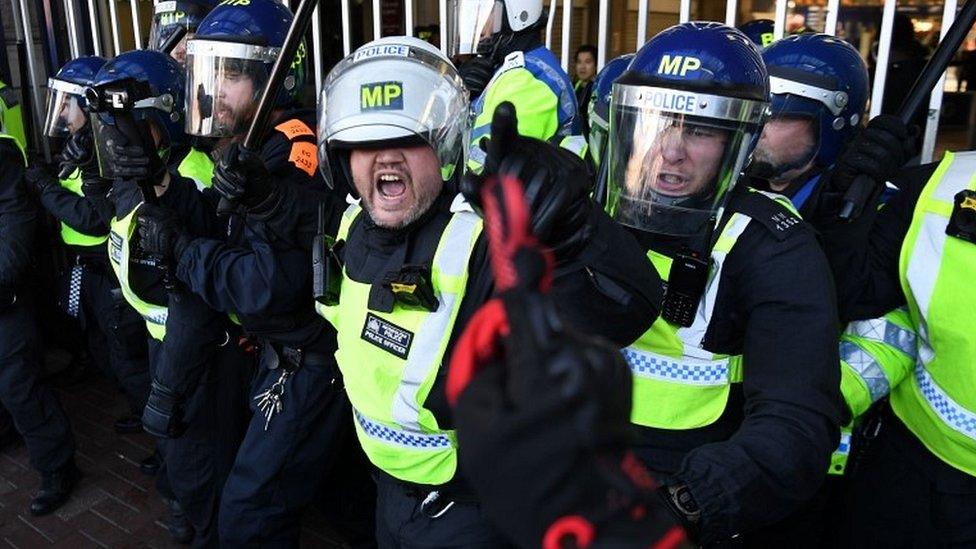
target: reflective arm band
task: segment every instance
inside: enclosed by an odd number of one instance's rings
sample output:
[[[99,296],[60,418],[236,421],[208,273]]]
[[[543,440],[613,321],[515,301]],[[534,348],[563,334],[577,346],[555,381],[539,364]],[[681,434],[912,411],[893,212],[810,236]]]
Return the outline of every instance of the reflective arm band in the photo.
[[[887,395],[910,374],[915,362],[916,352],[916,333],[911,329],[907,311],[900,309],[888,313],[884,318],[853,322],[849,325],[840,342],[840,354],[842,369],[841,390],[854,417],[861,415],[875,402]]]

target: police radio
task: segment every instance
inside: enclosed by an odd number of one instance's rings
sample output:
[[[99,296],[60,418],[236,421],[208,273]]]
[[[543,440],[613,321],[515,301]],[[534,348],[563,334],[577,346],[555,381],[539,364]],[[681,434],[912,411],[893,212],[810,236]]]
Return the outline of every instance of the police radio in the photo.
[[[325,203],[320,203],[318,207],[317,231],[313,241],[312,257],[313,263],[313,297],[317,303],[327,306],[333,306],[338,304],[342,279],[342,263],[339,256],[344,246],[344,240],[336,241],[325,232]]]
[[[701,298],[705,291],[710,267],[709,256],[688,250],[684,250],[673,258],[661,313],[662,318],[673,324],[684,327],[690,327],[693,323]]]

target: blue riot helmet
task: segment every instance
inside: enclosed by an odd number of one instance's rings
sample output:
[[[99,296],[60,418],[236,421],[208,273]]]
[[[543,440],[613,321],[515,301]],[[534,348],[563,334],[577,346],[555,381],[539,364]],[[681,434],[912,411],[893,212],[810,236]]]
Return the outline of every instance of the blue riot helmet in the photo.
[[[92,80],[85,92],[91,116],[95,145],[101,176],[114,179],[114,170],[109,152],[114,145],[141,145],[152,163],[165,164],[172,147],[184,147],[188,140],[184,130],[183,112],[185,82],[183,69],[172,57],[160,52],[149,50],[135,50],[121,54],[105,64]]]
[[[88,117],[86,110],[85,90],[96,74],[106,63],[105,58],[93,56],[75,58],[65,63],[55,76],[48,79],[47,109],[44,124],[44,134],[50,137],[65,137],[76,132],[86,125]]]
[[[609,129],[609,119],[610,99],[613,82],[622,74],[633,58],[635,54],[626,54],[611,60],[601,69],[594,82],[588,107],[588,114],[590,127],[589,140],[589,150],[595,163],[600,166],[603,150]]]
[[[771,97],[771,117],[757,147],[749,169],[751,175],[774,181],[787,181],[812,167],[824,169],[833,165],[842,148],[855,132],[863,116],[868,94],[868,73],[864,62],[856,49],[843,40],[823,34],[806,34],[787,37],[766,49],[762,54],[770,75]]]
[[[743,33],[755,44],[761,48],[765,48],[774,42],[774,28],[775,24],[773,20],[767,19],[755,19],[742,24],[738,28]]]
[[[610,108],[610,125],[606,159],[608,170],[606,207],[609,214],[624,225],[649,233],[679,236],[701,235],[711,226],[752,151],[768,112],[769,83],[766,69],[758,50],[741,31],[718,23],[692,22],[670,27],[654,37],[638,51],[625,72],[613,85]]]
[[[243,134],[254,115],[260,97],[267,83],[274,63],[285,41],[293,16],[289,9],[275,0],[250,0],[246,2],[224,2],[213,9],[199,25],[195,34],[187,43],[188,86],[187,91],[187,133],[205,137],[225,137]],[[281,88],[275,97],[274,106],[280,109],[295,104],[305,80],[307,51],[302,43]]]
[[[182,64],[185,62],[186,41],[193,34],[200,23],[215,4],[217,0],[155,0],[153,16],[149,37],[148,48],[169,54]]]

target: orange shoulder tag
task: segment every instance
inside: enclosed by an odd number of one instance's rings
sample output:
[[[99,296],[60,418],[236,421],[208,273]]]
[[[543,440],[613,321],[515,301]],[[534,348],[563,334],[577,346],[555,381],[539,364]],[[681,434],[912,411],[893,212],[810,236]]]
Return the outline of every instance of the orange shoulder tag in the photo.
[[[290,151],[289,160],[299,169],[307,173],[310,177],[314,176],[318,166],[317,148],[314,143],[304,142],[294,142]]]
[[[287,139],[292,140],[302,136],[310,136],[315,137],[314,131],[302,121],[298,119],[290,119],[276,126],[275,129],[284,134]]]

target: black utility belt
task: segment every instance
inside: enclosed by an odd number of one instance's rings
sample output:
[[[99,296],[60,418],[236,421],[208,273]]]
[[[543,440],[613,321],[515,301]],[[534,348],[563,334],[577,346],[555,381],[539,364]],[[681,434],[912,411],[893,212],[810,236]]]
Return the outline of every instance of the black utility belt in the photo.
[[[265,343],[261,363],[271,369],[283,368],[288,371],[293,371],[305,366],[319,367],[332,365],[334,361],[333,357],[329,354],[313,351],[304,351],[303,349],[269,343]]]

